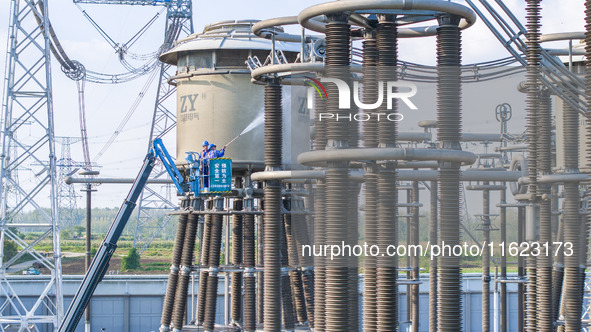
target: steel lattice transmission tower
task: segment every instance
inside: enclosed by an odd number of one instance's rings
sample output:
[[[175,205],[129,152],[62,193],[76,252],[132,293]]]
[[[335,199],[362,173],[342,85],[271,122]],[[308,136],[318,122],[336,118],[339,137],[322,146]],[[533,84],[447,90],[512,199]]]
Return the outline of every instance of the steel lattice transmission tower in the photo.
[[[171,201],[172,186],[159,189],[152,186],[147,186],[142,193],[138,207],[138,218],[135,231],[134,246],[142,253],[170,220],[173,216],[158,216],[157,213],[162,214],[162,210],[176,209],[178,205]],[[149,144],[156,138],[161,138],[176,127],[176,111],[167,108],[166,101],[176,93],[176,87],[168,84],[168,79],[174,74],[175,68],[168,64],[161,63],[158,91],[153,116],[152,127],[149,139]],[[176,0],[167,8],[165,39],[161,52],[165,52],[171,48],[175,40],[182,36],[193,34],[192,9],[191,0]],[[166,172],[160,164],[155,173],[155,177],[167,176]]]
[[[138,248],[141,254],[170,220],[172,216],[162,216],[163,210],[177,209],[177,204],[171,201],[171,187],[146,186],[140,198],[138,206],[138,217],[135,230],[134,247]],[[176,40],[183,36],[187,36],[193,33],[192,8],[192,0],[74,0],[74,3],[89,4],[147,5],[160,6],[166,6],[167,10],[164,41],[158,53],[162,54],[171,48]],[[166,105],[167,100],[176,93],[176,87],[168,84],[168,80],[174,73],[174,68],[167,64],[160,63],[160,78],[158,82],[158,90],[153,115],[149,144],[156,138],[162,138],[176,127],[176,112],[169,109]],[[156,167],[153,173],[155,178],[168,176],[162,167]]]
[[[48,0],[10,0],[10,18],[3,101],[0,165],[1,194],[0,199],[0,330],[4,331],[8,327],[13,327],[21,331],[37,331],[44,326],[56,329],[63,314],[63,308],[59,213],[57,195],[57,178],[50,62],[50,37],[48,16]],[[7,269],[26,253],[50,270],[48,281],[42,293],[32,301],[30,295],[25,299],[10,286],[16,281],[7,274]],[[53,247],[53,257],[45,257],[33,247],[47,238]],[[18,246],[18,254],[8,258],[9,252],[4,250],[8,240]],[[40,216],[38,220],[23,220],[22,213],[34,211]],[[23,231],[30,231],[26,241],[22,235]],[[31,240],[30,234],[42,234]]]
[[[82,196],[76,192],[76,186],[67,184],[65,181],[67,177],[72,175],[81,168],[85,167],[85,163],[74,161],[71,156],[71,145],[81,141],[81,138],[77,137],[56,137],[56,142],[61,143],[61,152],[60,157],[57,162],[58,174],[58,206],[60,210],[60,220],[62,230],[78,225],[84,217],[78,212],[77,199]]]

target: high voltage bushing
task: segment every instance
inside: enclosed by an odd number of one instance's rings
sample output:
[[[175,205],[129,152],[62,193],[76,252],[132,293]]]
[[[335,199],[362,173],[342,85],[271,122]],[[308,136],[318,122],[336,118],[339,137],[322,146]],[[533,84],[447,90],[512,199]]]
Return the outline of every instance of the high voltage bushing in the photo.
[[[387,161],[378,163],[377,184],[377,232],[376,243],[381,250],[385,250],[389,245],[398,245],[398,229],[397,206],[398,200],[396,170],[396,162]],[[377,308],[377,331],[398,331],[398,288],[397,279],[398,273],[397,269],[398,261],[397,257],[390,257],[386,256],[376,258]],[[398,46],[397,29],[394,15],[380,15],[376,34],[378,53],[378,66],[377,75],[379,81],[394,81],[398,79],[396,70]],[[378,125],[378,146],[385,148],[395,147],[397,135],[397,122],[381,121]],[[382,104],[377,111],[389,114],[397,112],[397,106],[395,102],[390,110]]]
[[[313,258],[314,272],[314,327],[319,331],[324,331],[325,327],[325,272],[324,257],[318,256]],[[324,222],[326,217],[325,204],[325,192],[326,186],[323,180],[317,181],[316,190],[314,197],[314,221],[313,225],[314,229],[314,234],[313,243],[317,245],[324,245],[326,240]],[[313,150],[325,150],[327,144],[326,125],[327,121],[315,121],[315,133]],[[327,108],[326,100],[317,94],[315,97],[315,106],[314,104],[315,117],[322,113],[326,113]]]
[[[314,262],[312,257],[308,256],[300,256],[300,262],[303,267],[301,269],[301,275],[304,291],[307,319],[308,317],[308,323],[311,328],[315,328],[314,319],[315,314],[314,305],[314,278],[315,272],[313,268]],[[314,232],[314,214],[305,216],[305,227],[303,227],[298,231],[300,235],[298,237],[302,238],[302,244],[306,244],[310,245],[314,244],[313,240]],[[306,184],[306,190],[312,194],[304,197],[304,208],[310,211],[315,211],[315,195],[312,190],[312,184]]]
[[[189,281],[192,269],[194,249],[196,238],[196,233],[198,221],[198,215],[189,215],[186,228],[181,260],[181,264],[178,281],[176,285],[177,289],[175,293],[175,304],[173,312],[173,325],[175,330],[181,331],[185,322],[186,305],[187,299]]]
[[[305,324],[307,320],[307,311],[304,290],[303,283],[303,279],[301,270],[289,271],[290,275],[291,282],[292,280],[295,309],[297,320],[299,324]]]
[[[294,260],[290,255],[290,247],[289,242],[291,239],[291,233],[288,240],[286,227],[288,218],[291,225],[291,215],[285,213],[283,216],[284,223],[280,223],[280,252],[281,274],[281,293],[282,303],[281,301],[283,328],[287,331],[291,331],[295,328],[294,319],[294,312],[291,283],[289,272],[289,262]]]
[[[281,210],[281,183],[277,181],[266,181],[264,189],[264,213],[263,217],[264,229],[263,249],[264,261],[264,332],[279,332],[281,328],[281,264],[280,260],[281,250],[281,229],[282,225]],[[282,156],[282,88],[277,79],[271,79],[265,87],[265,164],[267,170],[277,170],[281,168]]]
[[[315,128],[314,143],[314,150],[325,150],[327,142],[326,129],[327,131],[326,125],[327,121],[315,121],[314,124]],[[326,113],[326,101],[320,94],[316,94],[314,98],[315,98],[314,106],[315,114],[315,119],[318,119],[319,114]]]
[[[429,331],[437,331],[438,322],[437,317],[438,308],[437,299],[438,287],[437,283],[438,277],[438,268],[437,259],[431,259],[429,267]],[[429,228],[429,241],[434,244],[439,244],[438,237],[438,185],[437,181],[431,181],[430,186],[430,205]]]
[[[518,287],[518,303],[523,304],[518,306],[518,331],[523,331],[525,326],[525,284],[519,282]],[[525,207],[521,206],[523,207],[518,207],[518,228],[517,232],[518,242],[519,243],[523,242],[525,238],[524,235],[525,213]],[[525,266],[524,257],[518,256],[518,278],[525,278]]]
[[[580,249],[575,247],[574,254],[570,256],[567,255],[564,259],[565,263],[564,292],[564,303],[565,331],[569,332],[581,330],[581,323],[582,291],[579,285],[582,283],[580,269],[579,254],[576,249]],[[567,183],[564,185],[565,205],[565,215],[564,242],[574,241],[570,243],[577,243],[581,235],[580,218],[578,211],[579,203],[578,183]]]
[[[171,322],[175,295],[181,261],[182,254],[187,222],[188,218],[188,214],[181,214],[179,217],[173,250],[172,261],[169,274],[161,319],[161,324],[160,331],[165,332],[169,331]]]
[[[281,86],[277,80],[271,80],[265,87],[265,141],[265,165],[268,167],[281,167],[282,161],[282,113],[281,109],[282,97],[282,90]]]
[[[308,322],[310,328],[315,328],[315,310],[314,303],[315,294],[314,290],[315,276],[315,272],[312,267],[304,267],[301,271],[302,284],[303,284],[305,300]]]
[[[298,268],[300,265],[300,261],[298,251],[297,239],[298,234],[296,225],[304,220],[303,216],[297,214],[293,215],[289,214],[284,214],[284,220],[285,234],[288,257],[288,266],[292,268]],[[293,291],[293,299],[297,320],[301,325],[307,321],[306,309],[301,274],[299,270],[289,270],[289,277]],[[286,200],[285,204],[287,209],[293,211],[294,206],[297,210],[297,205],[293,204]],[[291,201],[295,200],[293,197]]]
[[[378,86],[377,68],[378,60],[378,53],[376,35],[376,29],[367,29],[364,34],[363,49],[363,99],[365,104],[373,103],[377,100],[379,95]],[[374,148],[378,146],[377,127],[377,122],[375,117],[371,117],[370,120],[364,123],[363,136],[364,147],[369,148]],[[366,112],[371,113],[375,110],[364,110]]]
[[[351,330],[359,331],[359,276],[358,259],[353,255],[349,259],[348,267],[349,279],[349,308],[350,312],[349,317],[349,325]],[[348,193],[349,191],[349,219],[347,233],[348,237],[347,242],[351,245],[356,245],[358,242],[358,201],[360,186],[358,182],[349,181]]]
[[[256,318],[255,314],[256,306],[255,281],[254,269],[255,265],[255,228],[254,215],[244,215],[244,239],[243,262],[245,270],[244,277],[244,327],[245,331],[250,332],[255,331],[256,327]]]
[[[438,18],[440,26],[437,31],[437,67],[438,71],[437,94],[437,123],[439,147],[449,149],[460,149],[461,125],[461,83],[460,76],[461,54],[461,32],[458,27],[459,21],[459,16],[446,14]],[[438,317],[438,332],[462,330],[461,271],[459,257],[444,256],[440,258],[438,269],[439,273],[438,302],[439,306]],[[453,162],[441,162],[438,177],[438,181],[440,201],[439,207],[440,227],[440,240],[453,246],[460,243],[460,201],[459,182],[460,176],[459,163]]]
[[[326,326],[325,311],[325,281],[326,274],[325,257],[317,256],[314,259],[314,296],[315,328],[319,331],[324,331]],[[317,183],[315,197],[314,233],[314,245],[324,245],[326,242],[326,231],[324,223],[326,219],[326,185],[321,178]]]
[[[280,256],[280,235],[281,217],[280,213],[281,197],[281,187],[279,181],[267,181],[265,188],[265,204],[264,209],[265,213],[263,217],[264,223],[264,304],[264,331],[269,332],[277,332],[281,330],[281,279]]]
[[[541,151],[537,148],[538,142],[538,99],[540,95],[539,69],[541,57],[540,55],[539,34],[539,0],[527,0],[526,10],[527,44],[526,59],[528,64],[527,68],[526,79],[527,92],[526,99],[527,123],[527,133],[529,149],[528,167],[529,175],[529,191],[534,199],[531,211],[536,208],[536,203],[535,198],[538,193],[538,186],[537,182],[538,172],[538,164],[539,159],[536,155]],[[527,331],[537,331],[537,320],[536,316],[537,312],[537,284],[536,259],[532,258],[526,258],[528,281],[527,285],[525,318]]]
[[[526,0],[526,17],[527,21],[526,26],[528,31],[526,35],[527,39],[526,43],[527,47],[526,56],[527,63],[526,84],[527,89],[526,100],[526,110],[528,146],[529,157],[528,161],[529,179],[529,188],[531,194],[536,195],[537,187],[537,167],[536,163],[537,147],[536,149],[538,129],[537,128],[537,100],[540,86],[539,77],[539,67],[541,58],[540,53],[539,34],[539,0]]]
[[[256,312],[257,324],[264,324],[264,271],[260,271],[256,272],[257,276],[256,281]],[[264,234],[263,227],[264,221],[262,217],[257,217],[256,225],[257,243],[257,252],[256,250],[257,255],[256,262],[257,266],[264,266]],[[264,204],[264,198],[259,207],[260,210],[263,210]],[[262,189],[263,185],[262,182],[257,182],[257,186]]]
[[[197,301],[197,311],[196,316],[197,318],[196,325],[200,325],[203,324],[205,317],[206,297],[207,291],[207,280],[209,275],[209,271],[201,269],[199,276],[199,285]],[[211,239],[212,221],[213,215],[207,214],[204,218],[204,223],[203,240],[201,244],[200,254],[201,254],[200,260],[200,264],[202,267],[209,266],[209,255]]]
[[[538,331],[552,331],[554,327],[553,312],[552,289],[552,255],[544,255],[537,256],[536,271],[537,275],[536,296],[536,308],[537,321],[536,323]],[[538,133],[537,153],[538,163],[537,161],[538,174],[543,175],[547,175],[552,173],[552,142],[551,133],[552,129],[551,118],[551,102],[550,95],[545,91],[541,91],[539,95],[537,111]],[[550,199],[542,199],[540,203],[540,212],[539,239],[540,243],[552,243],[552,203]],[[538,196],[551,195],[551,184],[545,183],[538,183]]]
[[[585,66],[585,77],[586,87],[585,92],[588,97],[591,92],[591,0],[585,0],[585,58],[586,59]],[[587,107],[586,120],[585,146],[587,152],[591,151],[591,112],[589,112],[589,107]],[[584,225],[585,233],[584,231],[585,240],[588,241],[591,233],[591,204],[587,204],[586,214],[583,227]],[[585,163],[586,167],[585,172],[586,174],[591,168],[591,155],[587,153]],[[586,182],[587,189],[585,194],[585,198],[589,203],[591,200],[591,190],[589,190],[590,182]],[[582,248],[585,260],[588,253],[587,245]]]
[[[585,65],[585,77],[586,87],[585,92],[588,97],[591,92],[591,0],[586,0],[585,3],[585,56],[586,60]],[[589,107],[587,107],[586,119],[586,123],[585,127],[586,131],[585,137],[586,143],[585,147],[587,152],[585,163],[585,173],[588,173],[591,168],[591,156],[589,153],[591,150],[591,112],[589,112]],[[587,203],[586,215],[584,223],[585,233],[584,231],[585,240],[588,241],[591,227],[591,204]],[[588,180],[585,184],[587,188],[585,195],[585,199],[589,202],[591,201],[591,190],[588,190],[591,184]],[[582,248],[585,260],[587,257],[587,245]]]
[[[212,217],[212,222],[209,249],[209,273],[207,279],[207,285],[205,307],[205,314],[203,326],[206,332],[214,331],[216,311],[217,307],[218,275],[218,271],[220,258],[222,233],[223,216],[215,213]],[[214,200],[215,210],[219,211],[223,209],[223,198],[217,196]]]
[[[363,315],[363,323],[364,331],[377,331],[377,299],[376,258],[370,255],[364,258],[364,292]],[[365,164],[365,188],[366,192],[365,203],[365,236],[368,244],[373,244],[377,243],[378,230],[377,225],[377,204],[378,200],[377,185],[377,169],[375,164]]]
[[[233,272],[231,276],[231,314],[232,324],[237,325],[241,322],[242,312],[242,272]],[[232,264],[238,267],[242,264],[243,252],[243,215],[232,215]],[[243,209],[243,199],[235,199],[233,203],[233,208],[238,211]],[[242,187],[241,178],[237,177],[235,180],[236,186],[238,188]]]
[[[377,83],[378,79],[377,74],[378,52],[375,28],[365,32],[365,39],[363,43],[363,96],[365,104],[377,100],[379,93]],[[364,290],[363,313],[363,330],[369,332],[377,330],[377,290],[376,267],[376,258],[370,255],[364,258]],[[365,239],[368,244],[373,244],[377,243],[377,200],[378,196],[377,189],[377,168],[375,163],[368,163],[364,165],[365,171]],[[364,132],[363,137],[364,147],[369,148],[374,148],[378,146],[377,133],[377,122],[371,120],[364,124]]]
[[[563,299],[563,293],[564,271],[564,252],[560,249],[556,254],[556,256],[553,268],[553,284],[552,288],[553,308],[553,317],[554,321],[558,321],[561,310],[561,303]],[[555,241],[560,242],[564,242],[564,230],[565,218],[564,214],[563,214],[559,223],[558,233]]]
[[[338,257],[333,260],[326,260],[325,271],[325,331],[344,331],[350,328],[350,316],[351,296],[357,296],[357,294],[350,294],[349,275],[351,267],[349,259],[345,257]],[[326,245],[338,244],[344,241],[348,243],[348,223],[350,222],[348,210],[349,194],[344,188],[348,188],[348,162],[328,163],[328,168],[326,172],[326,216],[325,220],[326,236]],[[328,22],[326,26],[326,47],[325,72],[327,77],[340,79],[346,82],[350,81],[349,65],[350,61],[350,27],[347,14],[328,15]],[[350,139],[350,126],[330,119],[327,123],[327,149],[335,149],[346,148]],[[327,112],[345,116],[351,111],[346,109],[340,109],[336,98],[328,98],[327,103]],[[336,85],[332,84],[327,87],[328,94],[339,94]]]

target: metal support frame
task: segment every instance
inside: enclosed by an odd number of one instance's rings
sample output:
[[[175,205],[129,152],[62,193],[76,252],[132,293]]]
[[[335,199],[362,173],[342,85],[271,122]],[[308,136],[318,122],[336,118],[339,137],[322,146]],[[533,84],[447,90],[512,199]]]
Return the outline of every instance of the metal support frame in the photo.
[[[467,4],[471,7],[494,35],[514,58],[518,60],[523,66],[527,65],[524,55],[527,49],[525,37],[527,32],[525,27],[501,0],[488,1],[484,0],[466,0]],[[587,113],[587,106],[584,81],[571,72],[558,58],[553,56],[548,51],[541,49],[541,69],[540,82],[567,103],[584,115]],[[480,6],[475,3],[480,2]],[[572,92],[577,90],[577,94]]]
[[[48,325],[55,329],[63,316],[62,280],[59,218],[51,79],[50,46],[49,26],[48,11],[48,1],[24,0],[11,0],[10,5],[9,43],[6,63],[1,140],[0,171],[1,194],[0,199],[0,330],[4,331],[9,326],[22,331],[37,331]],[[15,291],[6,275],[7,269],[25,254],[29,254],[32,258],[50,270],[50,278],[43,291],[30,303],[30,298],[24,299]],[[25,240],[14,228],[25,227],[20,214],[29,211],[38,211],[40,218],[34,222],[28,221],[27,229],[42,234],[31,240]],[[51,238],[53,257],[46,257],[33,247],[46,238]],[[19,248],[19,253],[10,259],[4,256],[4,246],[7,241],[13,241]],[[40,18],[39,24],[35,19],[35,15]]]

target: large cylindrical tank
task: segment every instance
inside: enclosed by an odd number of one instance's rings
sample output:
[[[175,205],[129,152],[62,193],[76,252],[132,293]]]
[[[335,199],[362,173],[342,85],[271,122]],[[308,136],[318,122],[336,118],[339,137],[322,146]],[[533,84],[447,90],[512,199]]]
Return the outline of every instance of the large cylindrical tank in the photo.
[[[182,162],[186,152],[192,151],[197,152],[202,150],[202,142],[206,140],[215,143],[219,149],[230,140],[245,130],[254,120],[263,116],[264,108],[264,86],[252,83],[250,72],[245,62],[249,56],[258,58],[263,64],[272,51],[272,44],[270,40],[259,38],[251,33],[251,26],[258,21],[246,20],[244,21],[225,21],[206,26],[202,33],[192,35],[176,43],[175,47],[159,57],[164,62],[177,66],[176,84],[177,88],[177,162]],[[302,109],[307,114],[304,104],[296,101],[305,98],[306,91],[304,87],[285,86],[283,96],[284,125],[283,154],[283,163],[288,168],[295,166],[297,154],[309,150],[309,116],[302,116]],[[232,158],[235,167],[250,165],[256,169],[262,167],[264,160],[264,128],[262,124],[244,134],[229,146],[226,151],[226,156]],[[275,42],[275,51],[285,60],[293,63],[300,49],[300,43]]]

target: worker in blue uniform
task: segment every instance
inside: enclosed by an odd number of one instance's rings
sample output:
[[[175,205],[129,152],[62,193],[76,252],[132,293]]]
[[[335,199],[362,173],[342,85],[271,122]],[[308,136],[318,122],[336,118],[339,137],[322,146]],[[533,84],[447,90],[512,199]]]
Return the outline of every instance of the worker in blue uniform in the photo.
[[[207,153],[208,153],[209,149],[209,145],[210,145],[208,141],[207,140],[203,142],[202,146],[203,150],[202,151],[199,155],[199,156],[201,159],[205,158]]]
[[[209,152],[207,153],[207,157],[208,159],[219,158],[223,156],[224,156],[226,146],[223,146],[221,150],[218,151],[216,145],[212,143],[209,146]]]
[[[199,155],[199,157],[201,161],[201,169],[203,177],[203,184],[202,188],[208,188],[209,186],[208,176],[209,174],[209,164],[208,166],[209,153],[210,145],[208,141],[207,140],[203,142],[202,146],[203,150],[202,151]]]

